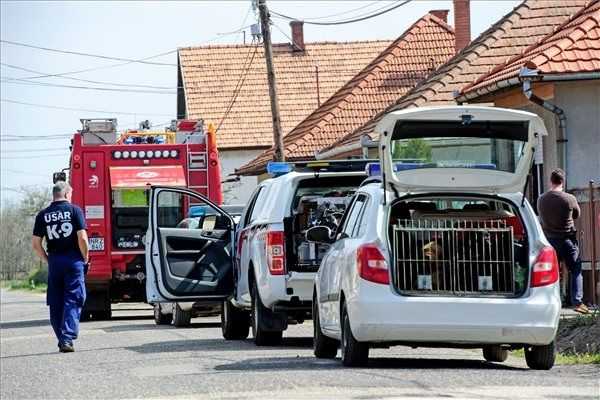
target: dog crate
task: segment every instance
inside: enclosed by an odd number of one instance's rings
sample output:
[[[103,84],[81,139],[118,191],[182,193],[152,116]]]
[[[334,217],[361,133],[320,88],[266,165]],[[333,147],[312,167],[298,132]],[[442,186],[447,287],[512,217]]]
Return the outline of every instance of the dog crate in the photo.
[[[510,297],[517,295],[524,287],[524,269],[520,266],[515,267],[515,245],[513,227],[508,225],[505,220],[468,219],[426,219],[399,220],[392,228],[393,235],[393,282],[400,294],[413,295],[462,296],[469,297],[487,296]]]

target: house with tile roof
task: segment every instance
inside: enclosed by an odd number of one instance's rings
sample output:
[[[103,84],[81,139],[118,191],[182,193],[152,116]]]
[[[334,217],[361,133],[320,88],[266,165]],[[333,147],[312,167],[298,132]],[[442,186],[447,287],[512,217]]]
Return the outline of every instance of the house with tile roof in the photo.
[[[536,151],[536,195],[545,190],[552,170],[560,166],[567,173],[566,189],[577,197],[582,213],[576,223],[580,238],[585,282],[590,282],[591,274],[592,246],[596,246],[596,254],[600,255],[600,234],[596,236],[596,243],[592,244],[590,232],[594,229],[600,232],[600,165],[600,0],[589,1],[550,33],[530,45],[520,53],[497,65],[489,72],[461,89],[457,101],[468,103],[490,103],[496,106],[521,109],[536,113],[543,118],[548,129],[548,136],[544,137],[540,152]],[[596,181],[594,192],[596,215],[592,215],[590,199],[590,180]],[[585,291],[587,301],[592,300],[590,288],[588,284]],[[600,262],[596,259],[596,270],[600,269]]]
[[[272,122],[263,45],[256,40],[249,44],[199,46],[178,49],[178,85],[177,108],[178,118],[202,118],[206,124],[211,123],[217,128],[217,143],[219,148],[223,178],[270,147],[273,142]],[[283,133],[287,133],[311,113],[390,45],[391,40],[304,43],[301,23],[291,23],[293,43],[273,44],[273,52]],[[224,185],[225,198],[228,203],[244,203],[256,186],[256,177],[242,177],[240,181]]]
[[[455,38],[453,29],[446,22],[448,10],[434,10],[422,17],[411,26],[358,73],[338,90],[325,102],[291,130],[283,139],[287,161],[303,160],[313,158],[315,152],[362,125],[396,99],[404,94],[454,54],[455,50]],[[264,172],[268,161],[273,160],[273,148],[265,151],[252,161],[236,170],[236,173],[244,175],[257,175]]]
[[[425,80],[397,99],[374,117],[360,127],[342,137],[330,145],[323,148],[317,153],[316,158],[343,158],[360,155],[362,151],[361,138],[367,138],[371,140],[379,140],[373,129],[383,116],[392,111],[413,107],[450,104],[456,104],[455,95],[464,87],[476,81],[493,70],[497,66],[518,55],[553,32],[586,6],[589,0],[525,0],[475,39],[467,46],[429,76]]]

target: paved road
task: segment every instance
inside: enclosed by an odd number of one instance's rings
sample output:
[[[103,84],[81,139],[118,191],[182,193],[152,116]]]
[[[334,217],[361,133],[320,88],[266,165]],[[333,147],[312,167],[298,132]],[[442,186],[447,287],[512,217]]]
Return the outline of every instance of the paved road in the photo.
[[[47,398],[85,399],[106,398],[186,399],[190,398],[247,399],[318,399],[465,398],[469,399],[600,398],[600,368],[596,366],[559,366],[548,372],[527,370],[522,359],[512,357],[504,364],[484,363],[478,350],[410,349],[401,347],[373,351],[370,367],[362,369],[346,369],[341,367],[338,360],[317,360],[312,356],[311,341],[312,325],[294,326],[288,331],[283,344],[279,347],[257,348],[250,341],[226,342],[222,339],[218,319],[194,319],[193,327],[186,329],[156,326],[151,318],[151,310],[145,305],[119,305],[112,321],[83,323],[75,354],[61,354],[56,351],[56,344],[47,321],[43,295],[1,291],[1,365],[0,399]]]

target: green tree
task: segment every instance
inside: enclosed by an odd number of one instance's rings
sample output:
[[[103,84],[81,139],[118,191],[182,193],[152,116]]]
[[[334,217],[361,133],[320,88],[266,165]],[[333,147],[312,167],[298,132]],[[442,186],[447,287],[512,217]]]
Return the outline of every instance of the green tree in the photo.
[[[414,159],[423,160],[427,162],[430,162],[432,158],[432,148],[426,140],[419,138],[414,138],[406,141],[399,141],[395,142],[392,154],[392,158],[395,160],[408,159]]]

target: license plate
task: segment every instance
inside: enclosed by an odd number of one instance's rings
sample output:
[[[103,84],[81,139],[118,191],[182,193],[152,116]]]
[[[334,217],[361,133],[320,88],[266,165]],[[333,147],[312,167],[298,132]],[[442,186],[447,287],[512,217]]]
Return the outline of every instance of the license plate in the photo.
[[[94,251],[103,251],[104,249],[104,238],[102,237],[92,237],[94,238],[89,238],[89,250]]]

